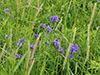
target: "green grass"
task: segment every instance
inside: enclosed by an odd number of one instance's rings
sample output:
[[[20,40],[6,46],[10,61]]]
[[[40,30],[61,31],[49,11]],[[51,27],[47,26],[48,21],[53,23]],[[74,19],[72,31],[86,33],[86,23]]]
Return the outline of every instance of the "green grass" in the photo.
[[[100,2],[99,4],[97,0],[32,0],[30,4],[32,6],[28,7],[24,7],[29,4],[30,0],[1,0],[0,3],[1,4],[0,9],[0,75],[51,75],[98,75],[100,74],[99,69],[100,71],[100,20]],[[90,36],[89,41],[90,39],[90,44],[89,58],[84,66],[84,63],[87,56],[87,38],[88,28],[95,3],[97,3],[92,23],[90,29]],[[66,57],[66,54],[68,50],[68,47],[70,43],[78,44],[78,48],[81,52],[81,54],[75,53],[71,53],[69,52],[68,56],[67,61],[64,66],[63,64]],[[64,50],[64,54],[57,52],[59,50],[53,46],[53,42],[55,38],[60,38],[60,47]],[[50,17],[53,15],[57,15],[60,21],[62,18],[62,20],[58,27],[56,31],[55,30],[56,26],[57,28],[58,23],[53,24],[53,22],[50,22]],[[51,33],[46,33],[46,30],[39,27],[40,23],[44,23],[47,27],[49,24],[52,29]],[[26,41],[21,46],[17,48],[17,43],[19,42],[19,38],[23,38],[24,37]],[[19,58],[13,57],[13,55],[16,50],[20,56],[22,53],[23,57]],[[10,10],[10,16],[4,12],[4,8],[9,8]],[[32,45],[35,45],[37,42],[36,51],[28,46]],[[75,28],[76,26],[76,32],[75,37],[73,43],[72,41],[74,33]],[[37,34],[41,34],[40,38],[38,37],[34,37],[35,32]],[[41,9],[40,10],[36,17],[36,14],[38,10],[43,3],[43,5]],[[31,55],[34,50],[34,58],[31,59]],[[48,39],[49,41],[50,45],[46,44],[45,44]],[[70,59],[70,55],[74,55],[74,58]],[[5,35],[8,35],[8,38],[9,39],[5,39]],[[6,55],[2,55],[3,51],[5,51]],[[9,37],[12,33],[13,35],[10,39]],[[10,50],[10,54],[6,51]],[[35,8],[31,7],[33,6],[37,7]],[[10,17],[14,15],[14,18]],[[34,28],[32,30],[32,28],[34,24]],[[66,67],[65,68],[63,71],[63,67]],[[78,63],[77,65],[76,67],[76,63]]]

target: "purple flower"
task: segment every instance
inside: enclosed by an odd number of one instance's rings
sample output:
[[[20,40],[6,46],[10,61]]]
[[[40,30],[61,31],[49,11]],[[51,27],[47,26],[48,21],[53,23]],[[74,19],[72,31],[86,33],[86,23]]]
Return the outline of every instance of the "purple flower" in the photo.
[[[14,17],[12,14],[12,19]]]
[[[21,43],[17,43],[17,47],[19,47]]]
[[[61,50],[61,53],[64,54],[64,50]]]
[[[54,17],[55,16],[51,16],[50,19],[50,21],[53,21]]]
[[[42,23],[41,22],[40,26],[43,27],[46,25]]]
[[[46,43],[49,44],[49,43],[48,39]]]
[[[13,56],[14,58],[17,51],[15,51]]]
[[[100,1],[98,1],[99,2],[100,4]]]
[[[11,9],[5,8],[3,9],[9,11]]]
[[[46,25],[44,28],[46,29]]]
[[[0,5],[1,7],[1,3]]]
[[[56,41],[56,38],[53,43],[54,45],[54,47],[59,47],[59,43],[60,45],[59,41]]]
[[[9,50],[8,53],[10,54]]]
[[[6,14],[10,15],[9,11],[8,13],[7,11]]]
[[[59,21],[58,16],[51,16],[50,19],[51,22],[52,20],[54,25],[55,23],[55,21]]]
[[[74,44],[71,44],[71,47],[69,52],[74,52],[75,53],[78,48],[78,45],[76,43],[74,47]]]
[[[75,56],[72,55],[70,55],[70,59],[71,59]]]
[[[22,55],[19,57],[22,58]]]
[[[20,54],[15,55],[17,56],[17,58],[21,57],[18,55]]]
[[[58,16],[54,16],[54,19],[55,21],[58,20]]]
[[[78,51],[79,55],[81,53],[79,49]]]
[[[34,48],[35,45],[30,45],[31,48]]]
[[[7,39],[7,35],[5,35],[5,39]]]
[[[37,37],[38,35],[39,34],[34,34],[34,37]]]
[[[58,49],[61,50],[61,47]]]
[[[24,43],[25,42],[25,38],[19,39],[19,42],[17,43],[17,47],[19,47],[21,43]]]
[[[15,57],[15,55],[12,56]]]
[[[50,33],[52,29],[51,29],[49,25],[47,27],[47,32],[46,30],[47,34],[49,31]]]
[[[5,54],[5,51],[3,51],[3,54]]]

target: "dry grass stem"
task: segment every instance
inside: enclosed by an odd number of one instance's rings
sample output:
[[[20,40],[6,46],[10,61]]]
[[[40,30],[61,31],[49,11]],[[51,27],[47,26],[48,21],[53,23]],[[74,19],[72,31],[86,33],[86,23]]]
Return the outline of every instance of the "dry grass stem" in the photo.
[[[31,70],[35,61],[35,58],[32,62],[30,67],[28,71],[28,75],[30,75]]]
[[[35,15],[33,24],[32,25],[32,31],[34,29],[34,25],[36,21],[36,18],[39,12],[43,5],[42,3],[40,7],[38,10]]]
[[[71,48],[71,42],[69,45],[68,51],[67,49],[66,54],[63,65],[63,69],[64,71],[65,67],[67,60],[70,48]]]
[[[38,44],[41,34],[42,33],[40,33],[35,43],[35,45],[33,49],[32,55],[31,59],[33,57],[36,50],[36,48]]]
[[[77,71],[78,63],[76,63],[75,70],[75,74],[77,74]]]
[[[68,7],[67,14],[68,14],[71,4],[72,0],[71,0],[69,6]]]
[[[21,8],[30,7],[34,8],[38,10],[38,8],[34,6],[28,5],[24,6]]]
[[[76,32],[76,26],[75,28],[73,38],[72,43],[74,41]]]
[[[84,66],[89,58],[90,47],[89,43],[90,33],[90,27],[92,23],[95,11],[96,7],[97,4],[95,3],[92,13],[89,25],[88,24],[88,28],[87,41],[87,53],[85,54],[87,54],[84,64]]]
[[[12,46],[12,27],[10,30],[10,51],[13,49],[11,48]]]
[[[61,19],[57,26],[56,27],[55,32],[57,30],[59,26],[62,21],[62,17]]]

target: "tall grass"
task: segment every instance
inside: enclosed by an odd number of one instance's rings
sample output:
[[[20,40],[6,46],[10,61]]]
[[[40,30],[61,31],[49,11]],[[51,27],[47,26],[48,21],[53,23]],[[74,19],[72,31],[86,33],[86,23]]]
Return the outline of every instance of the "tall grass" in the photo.
[[[1,0],[0,3],[0,75],[98,75],[100,74],[99,70],[100,70],[100,41],[100,16],[99,18],[100,12],[100,2],[99,4],[97,0],[36,0],[7,0]],[[57,23],[57,21],[53,24],[50,20],[51,15],[58,16],[59,20]],[[42,28],[40,25],[42,23],[46,25],[44,26],[48,26],[49,25],[52,29],[50,33],[45,32],[49,29]],[[72,44],[77,44],[78,48],[75,53],[70,51]],[[59,48],[54,46],[54,43],[55,37],[57,42],[59,41],[59,46],[60,48],[61,46],[61,50],[57,49]],[[21,40],[23,40],[22,41],[19,47],[17,47],[18,44]],[[36,36],[35,38],[34,34],[38,34],[37,38]],[[70,55],[71,55],[75,56],[71,59]],[[29,45],[34,45],[34,48],[33,48]],[[11,10],[3,10],[7,8]],[[64,50],[63,54],[61,51],[62,50]],[[78,50],[82,53],[79,54]],[[5,38],[5,35],[7,35],[7,38]],[[48,43],[47,41],[49,41],[49,45]],[[25,38],[24,40],[21,39]]]

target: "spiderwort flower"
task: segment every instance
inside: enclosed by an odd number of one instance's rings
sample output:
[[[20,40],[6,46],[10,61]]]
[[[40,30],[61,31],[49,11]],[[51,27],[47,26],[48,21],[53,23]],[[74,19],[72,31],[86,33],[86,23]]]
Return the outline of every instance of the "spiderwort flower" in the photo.
[[[78,51],[79,55],[81,53],[79,49]]]
[[[5,35],[5,39],[9,38],[7,37],[9,36]]]
[[[34,34],[34,37],[37,37],[38,35],[39,34]]]
[[[78,48],[78,45],[76,43],[74,47],[74,44],[71,44],[71,47],[69,52],[74,52],[75,53]]]
[[[53,43],[54,47],[59,47],[60,42],[58,41],[56,41],[56,38]]]
[[[12,14],[12,19],[14,17]]]
[[[58,16],[51,16],[50,19],[51,22],[52,20],[54,25],[55,23],[55,21],[59,21]]]
[[[17,43],[17,47],[19,47],[21,43],[24,43],[25,42],[25,38],[19,39],[19,42]]]
[[[52,29],[51,29],[49,25],[48,24],[46,33],[51,32]]]
[[[9,11],[11,9],[5,8],[3,9]]]
[[[47,39],[46,43],[49,44],[49,41]]]
[[[17,47],[19,47],[21,43],[17,43]]]
[[[61,47],[58,49],[61,50]]]
[[[10,15],[9,11],[8,13],[7,11],[6,14]]]
[[[61,50],[61,53],[64,54],[64,50]]]
[[[29,46],[33,49],[35,45],[31,45]]]
[[[46,25],[44,28],[46,29]]]
[[[9,50],[8,53],[10,54]]]
[[[46,25],[42,23],[41,22],[40,26],[43,27]]]
[[[19,57],[22,58],[22,55]]]
[[[75,56],[72,55],[70,55],[70,59],[71,59]]]
[[[18,53],[16,56],[18,59],[20,57]]]
[[[3,54],[5,54],[5,51],[3,51]]]

